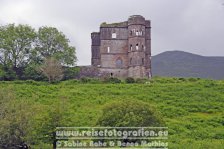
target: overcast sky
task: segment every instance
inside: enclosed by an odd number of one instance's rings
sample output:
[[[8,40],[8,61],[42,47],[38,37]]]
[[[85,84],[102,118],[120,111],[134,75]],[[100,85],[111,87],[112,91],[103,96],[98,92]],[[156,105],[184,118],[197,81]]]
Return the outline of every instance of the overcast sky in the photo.
[[[4,25],[9,23],[24,24],[28,24],[36,28],[36,29],[41,26],[52,26],[56,27],[66,35],[71,41],[71,45],[77,47],[78,65],[90,65],[91,57],[91,41],[90,34],[94,31],[99,31],[99,25],[103,22],[111,23],[115,22],[126,21],[130,15],[141,15],[152,21],[152,56],[162,52],[170,50],[180,50],[206,56],[224,56],[224,0],[0,0],[0,25]]]

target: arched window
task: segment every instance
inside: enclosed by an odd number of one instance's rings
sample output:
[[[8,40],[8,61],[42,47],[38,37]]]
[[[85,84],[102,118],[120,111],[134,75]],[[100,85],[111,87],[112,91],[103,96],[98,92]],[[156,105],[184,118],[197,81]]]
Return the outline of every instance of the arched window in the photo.
[[[132,51],[132,45],[130,45],[130,51]]]
[[[140,49],[139,48],[138,44],[136,44],[136,50]]]
[[[116,66],[117,68],[121,68],[123,64],[123,62],[121,58],[118,58],[116,61]]]
[[[130,31],[130,35],[132,36],[132,31]]]
[[[142,50],[144,50],[144,45],[142,45]]]

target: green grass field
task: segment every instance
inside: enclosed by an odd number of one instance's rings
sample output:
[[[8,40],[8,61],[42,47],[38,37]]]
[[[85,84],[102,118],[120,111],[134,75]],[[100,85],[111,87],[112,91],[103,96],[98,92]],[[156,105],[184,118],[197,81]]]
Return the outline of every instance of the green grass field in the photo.
[[[154,78],[151,83],[143,84],[129,84],[123,83],[119,84],[99,83],[81,83],[72,80],[66,81],[51,85],[43,82],[38,82],[28,81],[0,82],[1,97],[8,96],[8,98],[2,98],[1,106],[9,107],[14,113],[4,120],[0,120],[1,125],[11,121],[20,127],[26,130],[23,138],[34,147],[39,148],[47,148],[48,138],[43,131],[46,130],[47,122],[55,120],[50,118],[50,114],[59,112],[60,126],[95,126],[98,119],[102,113],[102,107],[107,103],[118,100],[140,100],[148,103],[154,106],[161,114],[168,128],[169,134],[169,148],[174,149],[184,148],[189,149],[199,148],[202,149],[221,149],[224,145],[224,81],[205,80],[199,79],[167,78]],[[5,99],[10,99],[9,103],[4,105],[3,103]]]

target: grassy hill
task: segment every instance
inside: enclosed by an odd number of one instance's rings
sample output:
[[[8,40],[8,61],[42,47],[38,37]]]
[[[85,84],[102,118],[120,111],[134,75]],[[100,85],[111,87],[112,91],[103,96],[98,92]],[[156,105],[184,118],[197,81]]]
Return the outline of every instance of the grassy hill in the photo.
[[[152,57],[152,72],[154,76],[158,75],[158,76],[179,77],[196,77],[200,78],[219,79],[224,79],[224,57],[214,57],[202,56],[194,54],[181,51],[169,51],[162,53]]]
[[[181,78],[154,78],[150,84],[114,84],[94,82],[85,84],[72,80],[50,85],[46,83],[29,81],[0,82],[0,87],[1,111],[6,107],[9,112],[11,108],[12,114],[8,114],[8,118],[0,120],[0,126],[6,126],[11,124],[9,122],[19,128],[21,127],[25,132],[23,137],[33,148],[51,148],[47,145],[50,136],[45,135],[50,128],[49,122],[56,122],[60,119],[59,125],[64,126],[95,126],[98,119],[102,112],[102,107],[107,103],[114,101],[123,99],[128,101],[131,99],[144,101],[156,107],[163,117],[169,130],[169,148],[175,149],[176,148],[199,148],[203,149],[208,148],[219,149],[223,147],[224,143],[224,81],[219,81],[196,79],[191,78],[187,79]],[[51,115],[57,115],[55,119],[52,119]],[[5,131],[0,128],[1,132]]]

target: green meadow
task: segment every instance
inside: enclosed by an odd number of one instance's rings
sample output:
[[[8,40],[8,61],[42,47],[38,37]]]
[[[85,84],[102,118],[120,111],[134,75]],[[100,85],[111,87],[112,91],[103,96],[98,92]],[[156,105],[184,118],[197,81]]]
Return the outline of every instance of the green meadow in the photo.
[[[17,132],[20,138],[26,141],[32,148],[51,148],[51,136],[50,132],[54,129],[54,126],[83,126],[96,126],[97,120],[102,114],[102,109],[105,104],[115,101],[124,100],[140,100],[154,106],[161,115],[165,123],[164,125],[168,127],[169,135],[168,140],[169,144],[169,148],[174,149],[184,148],[209,149],[221,149],[224,145],[224,81],[207,80],[192,78],[160,78],[156,77],[146,83],[138,83],[128,84],[123,82],[115,84],[109,83],[103,83],[97,80],[82,82],[75,80],[63,81],[59,83],[49,84],[45,82],[25,81],[0,82],[1,113],[5,114],[0,121],[0,126],[1,136],[11,136],[8,134]]]

